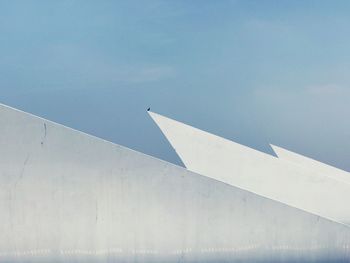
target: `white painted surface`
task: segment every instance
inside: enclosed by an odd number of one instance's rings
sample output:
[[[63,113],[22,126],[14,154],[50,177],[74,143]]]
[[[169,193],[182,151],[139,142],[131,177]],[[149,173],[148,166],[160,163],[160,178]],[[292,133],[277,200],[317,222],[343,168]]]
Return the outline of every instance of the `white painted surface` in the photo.
[[[0,262],[230,262],[234,261],[247,262],[316,262],[322,260],[330,262],[345,262],[349,260],[350,250],[350,228],[328,220],[188,171],[182,168],[151,157],[4,106],[0,107]]]
[[[297,165],[301,166],[309,170],[314,170],[323,176],[328,176],[334,178],[334,179],[343,181],[345,183],[350,184],[350,173],[332,166],[326,164],[308,157],[304,156],[277,146],[271,144],[271,146],[280,160],[292,162]]]
[[[300,209],[346,224],[350,225],[350,206],[348,202],[350,198],[350,185],[339,179],[329,176],[324,176],[322,170],[312,169],[307,169],[303,166],[296,165],[292,162],[281,160],[273,156],[250,148],[203,131],[155,113],[150,112],[151,116],[160,128],[187,168],[190,170],[232,185],[287,204]]]

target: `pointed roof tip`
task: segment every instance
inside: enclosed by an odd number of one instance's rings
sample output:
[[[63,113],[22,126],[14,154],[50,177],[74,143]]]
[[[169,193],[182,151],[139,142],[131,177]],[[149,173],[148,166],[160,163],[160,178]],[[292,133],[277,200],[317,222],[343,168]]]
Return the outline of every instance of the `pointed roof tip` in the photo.
[[[274,145],[276,144],[269,143],[269,145],[275,152],[275,149],[279,149],[281,147]]]
[[[157,113],[156,113],[149,108],[148,107],[147,112],[156,122],[158,122],[154,119],[157,119],[161,117],[165,118],[167,118],[163,116]]]
[[[298,155],[302,155],[298,153],[296,153],[291,151],[276,145],[272,144],[270,144],[271,147],[276,154],[278,158],[281,158],[285,153],[289,154]],[[305,157],[304,155],[303,157]]]
[[[279,147],[271,143],[269,143],[269,145],[273,152],[277,158],[280,158],[279,153],[278,155],[279,149]]]
[[[148,109],[147,107],[147,112],[153,119],[153,116],[156,114],[151,110],[150,106]]]

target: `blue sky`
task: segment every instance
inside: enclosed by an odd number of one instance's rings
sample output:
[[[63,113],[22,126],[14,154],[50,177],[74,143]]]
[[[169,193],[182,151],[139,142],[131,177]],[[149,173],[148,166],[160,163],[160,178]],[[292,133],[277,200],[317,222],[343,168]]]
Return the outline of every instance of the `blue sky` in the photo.
[[[271,152],[268,143],[279,145],[350,171],[350,1],[207,1],[203,0],[187,1],[102,1],[11,1],[1,0],[0,5],[0,102],[10,105],[117,143],[172,162],[180,163],[176,155],[147,114],[146,109],[150,106],[154,111],[266,152]]]

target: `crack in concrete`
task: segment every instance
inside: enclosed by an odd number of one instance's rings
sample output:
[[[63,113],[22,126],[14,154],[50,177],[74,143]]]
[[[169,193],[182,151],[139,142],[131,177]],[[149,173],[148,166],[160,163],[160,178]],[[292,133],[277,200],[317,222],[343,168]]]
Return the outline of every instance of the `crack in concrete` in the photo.
[[[41,142],[41,146],[45,145],[44,144],[45,139],[46,141],[47,131],[47,126],[45,122],[44,125],[44,135]]]
[[[24,175],[25,169],[30,157],[30,155],[28,154],[23,164],[20,174],[17,179],[14,185],[14,188],[16,188],[18,183],[19,183],[20,179],[21,181]]]

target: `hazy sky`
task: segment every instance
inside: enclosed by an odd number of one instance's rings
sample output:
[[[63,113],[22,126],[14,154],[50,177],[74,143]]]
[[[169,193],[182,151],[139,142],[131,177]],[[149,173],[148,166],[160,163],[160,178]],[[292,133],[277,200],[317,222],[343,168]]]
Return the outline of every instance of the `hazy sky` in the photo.
[[[154,111],[266,152],[271,152],[268,143],[279,145],[350,171],[350,1],[226,1],[222,0],[122,1],[28,1],[0,0],[0,102],[10,105],[117,143],[172,162],[179,163],[177,156],[146,112],[148,106]]]

